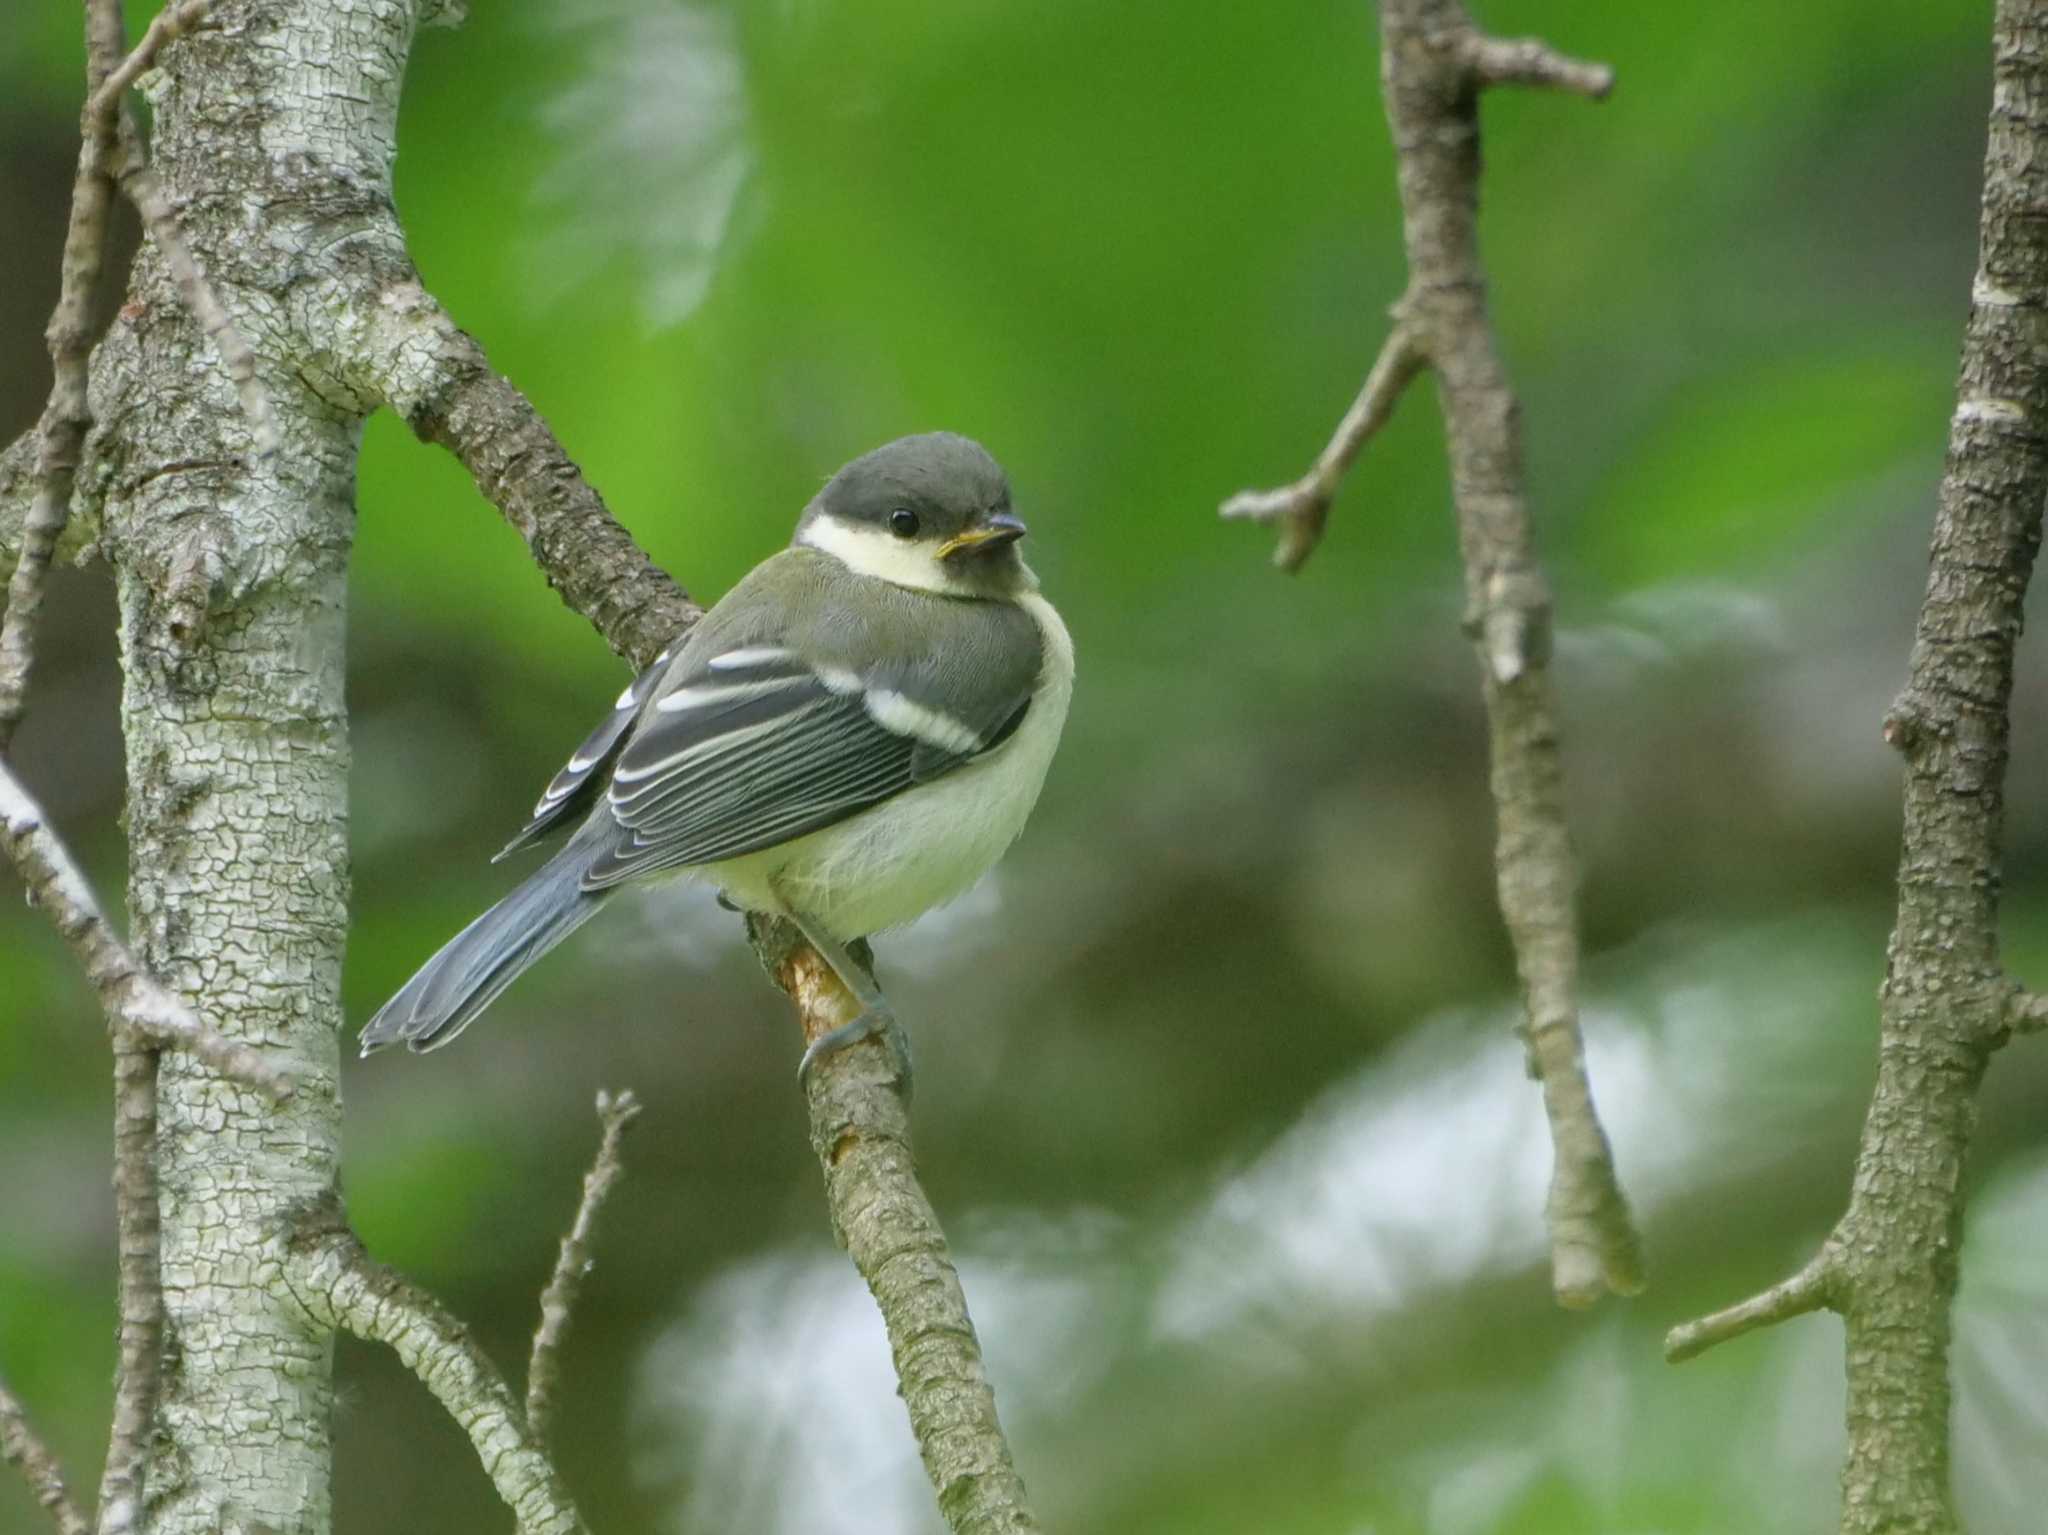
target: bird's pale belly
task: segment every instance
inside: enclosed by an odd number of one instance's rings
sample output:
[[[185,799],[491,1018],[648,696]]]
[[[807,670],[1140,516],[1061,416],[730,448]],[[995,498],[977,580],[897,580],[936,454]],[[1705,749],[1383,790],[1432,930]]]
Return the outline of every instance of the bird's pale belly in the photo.
[[[1039,688],[1014,736],[987,756],[833,826],[774,848],[701,868],[700,873],[720,886],[729,900],[745,909],[774,912],[797,908],[842,939],[868,936],[901,925],[967,891],[1018,837],[1035,803],[1064,724],[1072,683],[1072,646],[1057,618],[1034,610],[1046,635],[1047,657]]]

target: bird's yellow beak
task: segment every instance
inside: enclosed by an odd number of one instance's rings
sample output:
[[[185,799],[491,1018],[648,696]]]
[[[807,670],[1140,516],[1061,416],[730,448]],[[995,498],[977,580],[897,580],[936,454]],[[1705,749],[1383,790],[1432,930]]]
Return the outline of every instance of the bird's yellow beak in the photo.
[[[1009,513],[996,513],[979,526],[968,529],[937,547],[936,557],[945,560],[961,555],[999,547],[1022,538],[1028,530],[1022,520]]]

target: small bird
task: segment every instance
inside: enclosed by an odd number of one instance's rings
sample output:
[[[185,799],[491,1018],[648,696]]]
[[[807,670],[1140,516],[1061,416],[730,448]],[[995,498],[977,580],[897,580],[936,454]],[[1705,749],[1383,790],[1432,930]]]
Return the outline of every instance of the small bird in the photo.
[[[592,916],[623,885],[691,873],[715,884],[728,906],[792,920],[860,1002],[861,1014],[808,1047],[800,1072],[831,1051],[880,1034],[904,1057],[890,1005],[846,944],[905,923],[967,890],[1017,838],[1038,796],[1065,721],[1074,673],[1071,638],[1016,546],[1024,534],[1004,471],[979,443],[947,432],[900,438],[845,465],[803,511],[790,546],[757,566],[635,680],[552,781],[500,859],[583,817],[564,845],[528,879],[448,942],[362,1029],[362,1054],[401,1040],[416,1053],[446,1045],[528,967]]]

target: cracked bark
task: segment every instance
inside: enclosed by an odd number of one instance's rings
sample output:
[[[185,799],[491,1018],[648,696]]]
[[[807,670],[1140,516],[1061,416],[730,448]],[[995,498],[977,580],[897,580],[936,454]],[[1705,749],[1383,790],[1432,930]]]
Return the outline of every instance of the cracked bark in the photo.
[[[942,1513],[956,1535],[1027,1535],[1040,1529],[1009,1450],[962,1287],[938,1218],[916,1177],[906,1096],[885,1045],[871,1041],[824,1058],[810,1074],[807,1091],[812,1147],[820,1162],[835,1234],[866,1282],[882,1314],[904,1403]],[[821,957],[786,922],[750,917],[749,932],[764,966],[795,1004],[806,1044],[855,1019],[860,1004]]]
[[[361,1338],[386,1345],[439,1400],[471,1440],[486,1473],[514,1518],[519,1535],[586,1535],[586,1527],[510,1387],[461,1322],[427,1292],[371,1258],[340,1217],[338,1206],[324,1205],[297,1221],[282,1281],[310,1319],[326,1329],[344,1329]]]
[[[277,1105],[182,1052],[163,1056],[156,1097],[165,1354],[143,1524],[156,1535],[324,1535],[330,1524],[331,1328],[300,1306],[282,1281],[291,1213],[332,1190],[338,1153],[336,1029],[347,892],[342,624],[360,415],[317,389],[323,315],[365,253],[401,250],[388,196],[399,82],[418,6],[249,0],[219,7],[216,26],[178,42],[150,80],[155,178],[235,331],[249,343],[286,452],[252,458],[237,383],[215,352],[219,318],[196,319],[157,243],[139,253],[122,315],[93,358],[91,434],[77,496],[94,508],[117,581],[129,802],[131,940],[146,971],[233,1041],[258,1048],[298,1089]]]
[[[1814,1260],[1791,1280],[1730,1310],[1674,1330],[1666,1349],[1676,1359],[1746,1331],[1826,1306],[1844,1317],[1848,1447],[1842,1478],[1844,1535],[1951,1535],[1957,1528],[1949,1487],[1951,1314],[1959,1270],[1964,1166],[1977,1112],[1977,1089],[1994,1051],[2040,1012],[2001,970],[1998,922],[2003,806],[2015,654],[2048,491],[2048,164],[2048,5],[2041,0],[1999,0],[1993,27],[1994,88],[1984,166],[1979,255],[1930,550],[1929,574],[1905,687],[1883,726],[1906,766],[1897,914],[1881,993],[1878,1078],[1863,1132],[1848,1208]]]

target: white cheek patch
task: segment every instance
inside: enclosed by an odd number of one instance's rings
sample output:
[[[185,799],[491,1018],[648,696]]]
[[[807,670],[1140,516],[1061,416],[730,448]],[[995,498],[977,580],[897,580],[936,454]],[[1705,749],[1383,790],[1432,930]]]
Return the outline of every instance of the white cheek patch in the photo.
[[[929,542],[901,539],[879,528],[848,523],[824,514],[809,521],[797,542],[834,557],[856,573],[884,580],[902,587],[956,595],[966,591],[936,557]]]
[[[875,688],[867,693],[864,701],[867,711],[875,721],[896,734],[911,737],[950,752],[968,754],[979,751],[982,745],[980,736],[959,721],[939,711],[928,708],[892,690]]]

